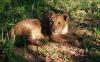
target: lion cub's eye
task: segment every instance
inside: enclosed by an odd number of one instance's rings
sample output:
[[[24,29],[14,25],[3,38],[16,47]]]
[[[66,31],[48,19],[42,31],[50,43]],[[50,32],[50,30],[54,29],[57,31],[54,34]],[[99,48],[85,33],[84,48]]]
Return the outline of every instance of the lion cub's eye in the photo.
[[[60,22],[57,23],[60,24]]]

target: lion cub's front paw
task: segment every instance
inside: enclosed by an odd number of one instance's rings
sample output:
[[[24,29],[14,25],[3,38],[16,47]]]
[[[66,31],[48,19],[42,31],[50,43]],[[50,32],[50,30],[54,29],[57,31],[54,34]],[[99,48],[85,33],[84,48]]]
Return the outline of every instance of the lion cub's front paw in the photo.
[[[60,35],[51,35],[51,40],[57,42],[66,42],[67,40],[66,41],[66,36],[62,35],[58,34]]]

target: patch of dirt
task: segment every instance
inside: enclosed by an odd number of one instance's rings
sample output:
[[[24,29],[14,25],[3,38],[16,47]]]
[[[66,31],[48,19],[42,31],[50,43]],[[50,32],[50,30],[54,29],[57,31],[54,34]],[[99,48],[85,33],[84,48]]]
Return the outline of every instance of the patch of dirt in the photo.
[[[26,52],[22,52],[25,50],[19,49],[17,49],[17,53],[26,59],[30,62],[43,62],[41,61],[46,62],[77,62],[76,59],[79,61],[77,57],[85,57],[86,55],[86,51],[83,49],[75,47],[69,46],[71,45],[56,43],[49,43],[51,44],[40,46],[42,47],[31,45],[28,46],[28,50],[26,50]],[[84,58],[80,59],[82,62],[83,59]]]
[[[71,58],[73,57],[81,56],[80,57],[86,56],[85,55],[85,50],[80,48],[69,46],[71,45],[64,44],[66,45],[62,44],[54,43],[50,43],[49,45],[45,45],[41,47],[33,46],[34,45],[29,45],[28,48],[32,51],[38,51],[43,54],[44,54],[46,58],[45,61],[49,62],[46,60],[49,56],[49,59],[53,60],[55,62],[69,62],[73,60],[73,61],[75,60]],[[37,48],[37,49],[36,50],[36,48]]]

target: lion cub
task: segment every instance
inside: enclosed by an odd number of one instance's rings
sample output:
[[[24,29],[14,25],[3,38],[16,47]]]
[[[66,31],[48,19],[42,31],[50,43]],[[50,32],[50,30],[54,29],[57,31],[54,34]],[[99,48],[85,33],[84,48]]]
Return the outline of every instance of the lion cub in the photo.
[[[40,22],[40,19],[30,19],[21,21],[17,23],[16,24],[13,28],[12,30],[12,34],[16,36],[14,37],[17,38],[17,37],[22,39],[23,38],[29,42],[27,43],[36,44],[40,44],[41,42],[39,40],[45,39],[46,36],[48,36],[48,38],[54,41],[60,42],[58,41],[64,41],[65,40],[64,37],[66,36],[64,36],[67,32],[68,34],[68,22],[69,18],[68,15],[67,15],[63,13],[58,12],[58,13],[51,11],[47,11],[49,12],[45,13],[45,15],[44,15],[42,20]]]

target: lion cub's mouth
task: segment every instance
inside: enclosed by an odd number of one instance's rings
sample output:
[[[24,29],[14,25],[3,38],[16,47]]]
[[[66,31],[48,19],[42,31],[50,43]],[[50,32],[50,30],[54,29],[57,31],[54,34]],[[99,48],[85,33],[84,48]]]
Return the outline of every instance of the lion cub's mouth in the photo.
[[[62,28],[52,31],[52,34],[64,34],[68,33],[68,25],[67,26],[66,24],[64,28]]]
[[[57,29],[59,30],[52,31],[52,34],[57,34],[61,33],[62,29]]]
[[[63,27],[58,27],[60,26],[56,27],[58,26],[54,27],[52,27],[51,30],[52,34],[54,34],[61,33],[63,29]]]

